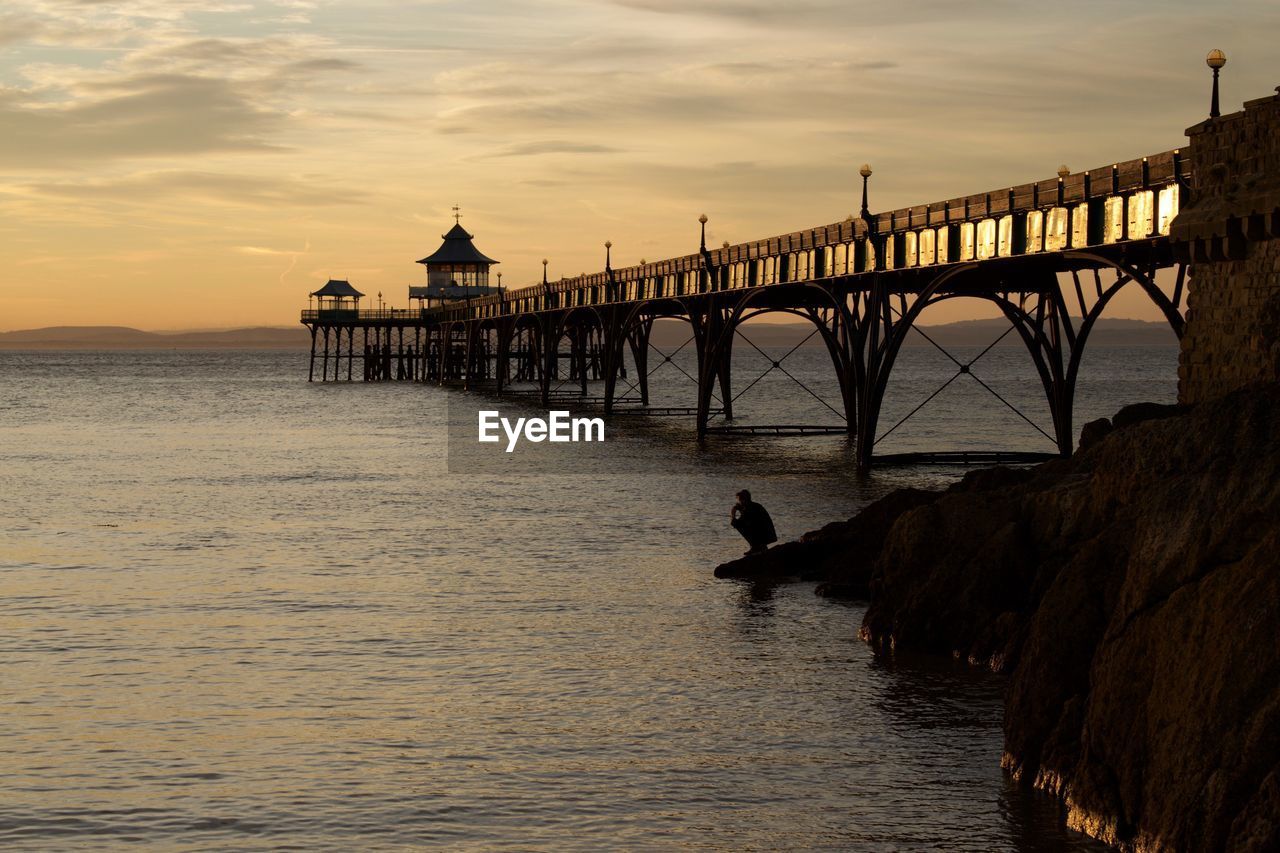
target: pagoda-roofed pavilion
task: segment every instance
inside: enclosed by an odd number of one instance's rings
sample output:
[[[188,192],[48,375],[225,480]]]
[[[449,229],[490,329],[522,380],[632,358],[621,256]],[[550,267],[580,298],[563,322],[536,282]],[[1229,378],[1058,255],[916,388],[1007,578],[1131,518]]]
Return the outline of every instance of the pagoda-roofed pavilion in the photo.
[[[500,289],[489,284],[490,267],[500,263],[478,251],[473,242],[474,236],[469,233],[456,221],[454,226],[442,236],[443,242],[436,252],[416,262],[426,267],[427,283],[426,287],[410,286],[410,298],[428,301],[437,300],[442,302],[484,296]]]
[[[330,279],[319,289],[309,295],[317,300],[317,308],[321,311],[357,311],[359,306],[359,300],[365,295],[352,286],[348,280]]]

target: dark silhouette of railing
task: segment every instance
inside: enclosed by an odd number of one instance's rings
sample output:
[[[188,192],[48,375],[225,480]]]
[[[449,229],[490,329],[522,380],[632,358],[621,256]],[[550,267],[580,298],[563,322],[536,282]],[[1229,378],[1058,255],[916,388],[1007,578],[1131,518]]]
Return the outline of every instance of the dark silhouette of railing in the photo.
[[[457,319],[494,317],[527,312],[700,294],[738,288],[812,281],[839,276],[848,276],[1107,245],[1127,240],[1166,236],[1190,177],[1190,163],[1180,148],[1096,169],[994,191],[876,214],[868,220],[852,217],[840,222],[757,241],[703,250],[689,255],[549,282],[428,309],[429,316]],[[1141,233],[1130,233],[1132,200],[1146,193],[1153,194],[1143,212]],[[1039,245],[1029,248],[1027,223],[1013,218],[1043,215]],[[923,262],[920,245],[925,230],[935,231],[932,254]],[[947,229],[945,247],[938,247],[938,229]],[[768,262],[794,258],[790,264]],[[974,230],[966,239],[966,225]]]
[[[322,379],[353,378],[358,358],[366,380],[417,379],[504,391],[512,381],[534,383],[544,404],[562,398],[565,385],[573,382],[580,402],[599,400],[607,415],[634,391],[648,408],[648,353],[653,348],[667,365],[673,361],[649,342],[653,321],[667,317],[689,322],[697,376],[673,365],[697,385],[697,406],[654,409],[654,414],[695,417],[698,436],[819,435],[843,432],[857,440],[858,466],[869,467],[876,442],[903,424],[879,433],[879,411],[898,351],[924,309],[945,299],[967,297],[987,300],[998,308],[1027,349],[1045,390],[1053,425],[1045,430],[977,376],[973,365],[950,356],[960,376],[976,381],[1066,454],[1072,451],[1074,388],[1089,332],[1117,292],[1131,283],[1143,289],[1180,337],[1184,324],[1185,268],[1173,256],[1167,234],[1192,183],[1192,157],[1177,149],[1125,162],[1002,189],[846,220],[771,238],[708,249],[704,216],[699,251],[680,257],[614,269],[608,258],[603,272],[546,281],[532,286],[415,310],[393,309],[309,309],[301,318],[312,330],[312,378],[319,355]],[[733,395],[730,374],[732,348],[743,323],[770,311],[789,313],[809,321],[832,358],[842,398],[837,404],[818,399],[843,420],[838,424],[733,425],[735,402],[758,378]],[[1171,293],[1156,285],[1156,271],[1177,266]],[[620,395],[617,390],[629,348],[634,377]],[[996,454],[956,454],[946,459],[961,462],[998,458]],[[800,382],[776,359],[761,350],[771,367]],[[588,395],[588,381],[604,381],[603,394]],[[363,333],[363,352],[357,356],[355,330]]]

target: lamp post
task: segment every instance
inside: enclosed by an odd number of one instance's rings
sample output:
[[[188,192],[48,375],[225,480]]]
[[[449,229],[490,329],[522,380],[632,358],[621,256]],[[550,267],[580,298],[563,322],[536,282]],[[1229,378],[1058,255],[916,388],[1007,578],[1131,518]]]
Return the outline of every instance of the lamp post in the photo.
[[[706,249],[706,225],[709,220],[705,213],[700,215],[698,222],[699,221],[701,225],[701,233],[700,250],[705,253]]]
[[[866,220],[870,219],[868,200],[868,186],[869,178],[873,173],[869,164],[865,163],[861,166],[859,173],[862,178],[862,189],[861,218]]]
[[[1219,100],[1219,72],[1225,65],[1227,60],[1224,52],[1218,49],[1213,49],[1206,56],[1206,65],[1212,69],[1213,76],[1210,117],[1215,118],[1220,117]]]
[[[1064,204],[1065,196],[1065,178],[1070,175],[1070,169],[1068,165],[1063,164],[1058,167],[1057,172],[1058,179],[1057,186],[1057,203],[1060,207]]]
[[[616,288],[611,263],[611,252],[612,244],[611,240],[607,240],[604,244],[606,251],[605,278],[605,295],[606,301],[611,302],[616,301]]]

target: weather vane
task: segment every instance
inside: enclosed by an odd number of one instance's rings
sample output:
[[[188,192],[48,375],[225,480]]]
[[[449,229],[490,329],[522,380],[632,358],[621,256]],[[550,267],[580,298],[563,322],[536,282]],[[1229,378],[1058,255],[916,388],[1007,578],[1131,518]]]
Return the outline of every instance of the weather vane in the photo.
[[[461,213],[460,212],[460,206],[456,204],[451,208],[455,217],[455,223],[460,224]]]

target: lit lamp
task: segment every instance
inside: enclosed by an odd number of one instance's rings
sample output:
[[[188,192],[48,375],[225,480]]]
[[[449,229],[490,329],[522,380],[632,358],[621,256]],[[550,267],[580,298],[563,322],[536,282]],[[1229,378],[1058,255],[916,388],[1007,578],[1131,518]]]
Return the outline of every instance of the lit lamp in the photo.
[[[870,177],[873,173],[869,164],[864,163],[861,167],[859,173],[862,178],[862,193],[861,216],[864,220],[869,219],[868,192],[868,182]]]
[[[1224,52],[1215,48],[1206,55],[1206,65],[1212,69],[1213,77],[1210,118],[1216,118],[1220,116],[1219,101],[1219,72],[1225,65],[1227,60]]]
[[[706,250],[706,225],[709,220],[705,213],[700,215],[699,220],[701,227],[701,237],[700,248],[704,253]]]

